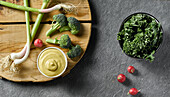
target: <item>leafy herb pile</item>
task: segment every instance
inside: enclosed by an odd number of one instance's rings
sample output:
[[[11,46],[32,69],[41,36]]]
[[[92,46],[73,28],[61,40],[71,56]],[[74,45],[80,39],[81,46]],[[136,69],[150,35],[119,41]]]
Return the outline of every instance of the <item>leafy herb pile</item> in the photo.
[[[117,40],[119,40],[121,46],[123,50],[127,55],[138,58],[142,58],[148,60],[149,60],[152,62],[154,59],[153,53],[154,54],[156,50],[159,46],[162,41],[162,38],[163,34],[161,31],[161,27],[160,23],[159,23],[152,17],[146,14],[135,14],[131,16],[130,19],[127,20],[122,27],[120,32],[118,33]]]

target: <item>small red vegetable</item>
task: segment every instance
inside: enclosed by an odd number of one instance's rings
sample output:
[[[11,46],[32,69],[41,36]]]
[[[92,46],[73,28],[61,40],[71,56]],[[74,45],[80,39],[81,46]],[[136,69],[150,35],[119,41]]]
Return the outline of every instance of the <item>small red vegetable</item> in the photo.
[[[128,93],[128,94],[135,95],[140,91],[135,88],[131,88]]]
[[[42,47],[43,45],[43,43],[41,39],[36,39],[34,42],[35,47]]]
[[[117,76],[117,80],[121,83],[122,83],[126,80],[126,76],[124,74],[120,74]]]
[[[133,66],[129,66],[127,70],[128,70],[129,73],[134,73],[135,72],[135,68]]]

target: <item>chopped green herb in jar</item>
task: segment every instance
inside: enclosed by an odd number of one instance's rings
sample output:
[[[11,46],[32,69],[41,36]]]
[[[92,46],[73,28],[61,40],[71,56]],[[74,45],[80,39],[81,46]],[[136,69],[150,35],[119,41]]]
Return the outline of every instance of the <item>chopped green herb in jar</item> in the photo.
[[[154,18],[149,15],[140,13],[141,14],[135,14],[130,17],[122,26],[120,30],[120,31],[117,36],[117,41],[118,39],[123,50],[127,55],[137,58],[141,58],[152,61],[154,60],[154,56],[153,55],[155,52],[157,48],[158,48],[162,41],[162,37],[163,35],[160,23]]]

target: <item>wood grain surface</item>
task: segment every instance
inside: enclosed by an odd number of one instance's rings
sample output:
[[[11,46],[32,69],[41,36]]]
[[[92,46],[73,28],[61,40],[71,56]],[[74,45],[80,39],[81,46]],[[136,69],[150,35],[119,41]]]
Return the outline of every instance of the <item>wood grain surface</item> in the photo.
[[[77,64],[84,54],[87,48],[89,41],[91,33],[91,23],[87,23],[87,21],[91,21],[91,14],[89,5],[88,0],[50,0],[52,1],[49,5],[49,7],[53,6],[58,3],[71,3],[77,6],[78,11],[78,14],[76,15],[72,13],[67,13],[66,16],[69,17],[71,16],[76,18],[80,21],[84,22],[86,23],[81,23],[81,27],[80,34],[78,35],[72,35],[69,31],[61,33],[57,31],[54,33],[52,37],[46,37],[45,32],[52,26],[46,22],[51,21],[52,21],[52,16],[63,12],[61,11],[54,11],[50,13],[45,14],[43,19],[42,21],[46,23],[41,24],[36,37],[42,39],[44,46],[45,47],[39,48],[34,47],[34,45],[31,45],[31,51],[29,57],[24,63],[20,64],[20,72],[14,74],[7,71],[0,71],[0,76],[9,80],[16,82],[43,82],[52,80],[52,78],[48,78],[44,76],[38,71],[37,66],[37,62],[36,62],[38,55],[44,48],[53,46],[54,47],[58,47],[64,51],[66,54],[68,50],[60,48],[58,45],[54,45],[46,43],[45,40],[48,38],[52,38],[59,37],[64,34],[68,34],[70,37],[72,41],[73,45],[79,44],[82,47],[83,51],[82,55],[76,58],[72,59],[71,59],[67,57],[68,61],[68,66],[62,77],[68,74],[73,67]],[[20,52],[23,48],[26,42],[26,33],[25,18],[24,11],[21,11],[5,7],[0,5],[0,59],[8,55],[13,52]],[[42,0],[30,0],[30,6],[36,8],[40,8],[42,3]],[[4,1],[13,3],[21,5],[23,5],[23,0],[2,0]],[[38,14],[39,13],[31,13],[30,15],[31,19],[30,21],[34,22],[35,21]],[[32,23],[31,28],[33,25]]]
[[[44,48],[53,46],[54,47],[58,47],[64,51],[66,55],[68,49],[63,49],[56,45],[46,43],[45,40],[49,37],[46,37],[45,32],[52,26],[48,24],[44,24],[42,25],[41,26],[41,30],[38,31],[39,35],[39,36],[36,37],[42,39],[43,43],[44,43],[44,47],[40,48],[37,48],[32,45],[31,47],[31,51],[29,57],[24,63],[20,64],[21,68],[21,71],[18,73],[12,74],[9,72],[0,71],[0,76],[2,76],[4,78],[17,82],[26,81],[26,82],[30,81],[35,82],[42,82],[52,80],[51,78],[48,78],[44,76],[41,74],[40,73],[37,68],[37,62],[36,62],[38,55]],[[2,58],[8,55],[12,52],[17,52],[21,51],[24,46],[26,42],[26,26],[23,24],[19,24],[21,25],[0,25],[0,58]],[[67,57],[68,61],[68,66],[65,72],[62,76],[64,76],[68,73],[69,73],[72,68],[76,65],[85,52],[90,38],[91,32],[91,24],[89,23],[81,23],[81,28],[82,28],[79,35],[76,36],[71,34],[69,31],[61,33],[60,34],[57,30],[55,33],[51,38],[59,37],[64,34],[68,34],[70,36],[71,40],[74,45],[78,44],[82,47],[83,51],[83,54],[79,57],[73,60]]]
[[[49,4],[48,8],[49,8],[59,3],[64,3],[68,4],[70,3],[76,6],[77,8],[77,14],[69,13],[65,15],[68,17],[72,16],[77,18],[80,21],[91,21],[91,14],[89,5],[88,0],[51,0],[51,2]],[[2,6],[1,4],[0,6],[0,23],[13,22],[25,22],[25,18],[24,11],[21,11],[17,10]],[[42,20],[43,22],[52,21],[52,16],[57,14],[61,13],[61,11],[57,11],[58,10],[45,14],[44,19]],[[28,0],[30,1],[30,5],[31,7],[40,9],[42,4],[42,1],[44,0]],[[7,2],[14,3],[20,5],[24,5],[23,0],[4,0]],[[35,22],[38,13],[33,12],[30,16],[31,16],[30,22],[31,21]]]

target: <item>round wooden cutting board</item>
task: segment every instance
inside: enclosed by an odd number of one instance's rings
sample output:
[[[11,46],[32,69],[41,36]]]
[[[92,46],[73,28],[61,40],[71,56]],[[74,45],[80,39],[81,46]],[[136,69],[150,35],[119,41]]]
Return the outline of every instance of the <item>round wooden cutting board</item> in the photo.
[[[25,18],[24,11],[20,11],[2,6],[0,6],[0,59],[8,55],[13,52],[20,52],[23,48],[26,42],[26,33]],[[44,48],[53,46],[54,47],[58,47],[64,51],[66,54],[68,50],[60,48],[59,46],[46,43],[45,40],[50,37],[46,37],[45,33],[51,26],[48,22],[48,21],[52,21],[52,17],[53,15],[61,13],[60,11],[54,11],[52,12],[44,15],[43,22],[43,24],[41,24],[36,37],[42,39],[43,43],[44,43],[44,47],[40,48],[37,48],[32,45],[31,47],[31,51],[29,57],[24,63],[20,64],[21,68],[19,72],[17,73],[12,73],[4,71],[0,71],[0,76],[9,80],[16,82],[43,82],[53,80],[52,78],[48,78],[44,76],[38,71],[37,66],[37,62],[36,62],[38,55]],[[51,2],[49,6],[53,6],[54,4],[61,3],[71,3],[78,6],[77,9],[78,9],[78,13],[77,15],[73,14],[66,14],[67,18],[71,16],[76,18],[80,21],[82,21],[81,23],[81,27],[80,34],[78,35],[71,35],[69,31],[67,32],[60,33],[56,31],[54,35],[51,38],[59,37],[64,34],[68,34],[70,37],[73,44],[78,44],[82,47],[83,51],[83,53],[80,57],[73,59],[67,58],[68,60],[68,65],[67,69],[62,76],[62,77],[68,74],[73,67],[77,64],[84,54],[87,48],[89,41],[91,33],[91,23],[87,23],[87,21],[91,21],[91,14],[89,5],[88,0],[52,0],[55,1],[60,1],[58,2]],[[41,8],[42,0],[30,0],[30,6],[34,8]],[[23,5],[23,0],[6,0],[6,2],[9,2],[21,5]],[[38,13],[31,13],[31,22],[34,22]],[[85,21],[85,23],[82,22]]]

